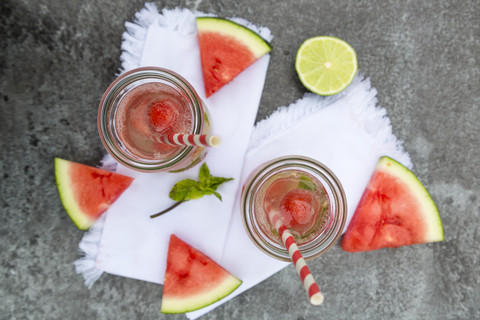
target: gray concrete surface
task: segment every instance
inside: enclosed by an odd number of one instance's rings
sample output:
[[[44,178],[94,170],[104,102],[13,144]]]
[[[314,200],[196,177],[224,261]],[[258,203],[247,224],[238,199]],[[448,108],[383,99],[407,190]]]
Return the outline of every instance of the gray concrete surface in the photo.
[[[296,50],[304,39],[317,35],[333,35],[347,40],[357,51],[360,69],[378,90],[379,104],[387,109],[395,132],[411,155],[416,173],[430,191],[440,210],[446,237],[444,242],[354,254],[343,252],[337,245],[325,256],[312,262],[311,266],[326,294],[325,305],[315,308],[308,304],[293,268],[289,267],[207,315],[202,319],[480,319],[480,200],[479,196],[480,122],[480,1],[378,1],[313,0],[261,1],[168,0],[156,2],[160,8],[180,6],[226,16],[239,16],[269,28],[275,36],[272,56],[257,121],[263,119],[278,106],[290,104],[306,92],[297,79],[293,65]],[[98,164],[104,153],[96,128],[96,111],[100,97],[120,66],[120,44],[125,21],[130,21],[144,3],[138,0],[99,1],[95,0],[1,0],[0,5],[0,286],[0,319],[184,319],[183,315],[159,315],[162,288],[158,285],[104,274],[91,290],[87,290],[72,264],[79,256],[77,246],[83,234],[75,228],[65,213],[58,199],[53,170],[53,157],[58,156],[93,165]]]

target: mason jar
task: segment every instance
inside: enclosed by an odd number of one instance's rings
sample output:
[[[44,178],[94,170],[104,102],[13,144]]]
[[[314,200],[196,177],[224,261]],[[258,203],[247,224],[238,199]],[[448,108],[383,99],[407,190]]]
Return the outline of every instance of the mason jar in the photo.
[[[196,165],[205,157],[207,150],[204,146],[172,146],[161,141],[160,136],[167,133],[190,134],[209,134],[211,127],[207,108],[191,84],[179,74],[167,69],[156,67],[141,67],[127,72],[121,75],[107,88],[101,100],[98,111],[98,127],[100,138],[108,153],[120,163],[132,169],[144,172],[169,171],[181,171]]]
[[[306,260],[319,256],[331,248],[341,235],[345,225],[347,216],[347,203],[345,193],[339,180],[330,169],[323,164],[311,158],[295,155],[276,158],[265,163],[252,172],[243,187],[241,197],[241,211],[243,224],[246,232],[251,241],[262,251],[273,258],[284,261],[291,261],[290,255],[283,245],[274,224],[271,220],[272,214],[281,214],[289,204],[288,194],[299,194],[310,199],[310,220],[303,221],[308,228],[302,233],[297,232],[304,226],[290,217],[283,218],[290,220],[286,226],[294,236],[300,251]],[[305,205],[300,209],[304,210]]]

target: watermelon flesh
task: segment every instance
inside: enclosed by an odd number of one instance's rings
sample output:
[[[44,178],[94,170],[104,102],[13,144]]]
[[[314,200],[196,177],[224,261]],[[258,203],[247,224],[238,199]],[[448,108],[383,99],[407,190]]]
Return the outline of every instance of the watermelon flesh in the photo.
[[[86,230],[94,223],[129,186],[132,182],[133,178],[97,168],[58,158],[55,158],[55,171],[57,186],[62,204],[72,220],[79,229]]]
[[[351,252],[369,251],[387,247],[396,247],[444,240],[443,226],[437,208],[430,195],[423,185],[411,171],[396,161],[388,157],[380,158],[349,225],[342,239],[341,246],[343,250]]]
[[[262,56],[271,51],[271,46],[257,34],[253,31],[232,21],[226,19],[213,17],[201,17],[197,19],[197,29],[205,91],[207,98],[228,83],[249,66]]]
[[[281,200],[279,208],[282,221],[287,228],[293,229],[300,231],[305,228],[309,229],[313,223],[314,217],[319,205],[314,193],[310,190],[298,189],[293,189],[284,195]]]
[[[235,290],[242,282],[204,254],[186,243],[174,235],[171,235],[169,245],[164,283],[162,297],[161,313],[184,313],[199,309],[215,302],[225,297]]]

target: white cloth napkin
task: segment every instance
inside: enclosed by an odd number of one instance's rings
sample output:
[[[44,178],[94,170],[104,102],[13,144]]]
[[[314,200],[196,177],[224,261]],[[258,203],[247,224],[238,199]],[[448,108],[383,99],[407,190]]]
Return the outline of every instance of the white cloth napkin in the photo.
[[[159,66],[171,69],[185,77],[194,87],[209,109],[213,133],[222,137],[222,144],[216,148],[210,148],[205,160],[212,175],[235,179],[221,185],[218,190],[223,199],[222,203],[215,196],[206,196],[200,199],[183,203],[173,211],[152,220],[149,216],[166,208],[174,203],[168,196],[170,189],[179,180],[198,177],[199,166],[180,173],[140,173],[112,163],[111,159],[104,165],[116,168],[116,172],[134,177],[134,182],[91,229],[82,240],[79,247],[86,255],[75,263],[77,271],[85,277],[87,286],[91,286],[103,272],[163,284],[169,236],[173,233],[209,256],[216,261],[220,261],[237,190],[240,184],[241,170],[260,101],[270,56],[265,55],[245,70],[238,76],[208,99],[205,96],[196,28],[195,14],[185,9],[164,10],[160,14],[154,4],[148,2],[144,8],[137,13],[135,23],[127,23],[122,45],[122,61],[123,71],[142,66]],[[269,41],[272,37],[268,29],[255,27],[246,21],[238,18],[234,20],[255,30]]]
[[[205,100],[212,114],[214,132],[222,136],[223,144],[217,149],[211,150],[206,159],[213,175],[236,178],[219,187],[223,202],[211,196],[182,204],[173,211],[151,221],[149,215],[169,206],[173,202],[167,197],[171,186],[179,179],[197,177],[199,166],[182,173],[141,174],[117,165],[117,172],[136,177],[129,189],[115,202],[104,217],[95,224],[82,240],[80,248],[86,256],[76,261],[77,272],[82,273],[89,287],[104,272],[159,283],[163,282],[169,234],[173,233],[205,253],[244,282],[230,295],[215,304],[187,314],[188,318],[195,319],[267,278],[288,264],[274,260],[261,252],[250,242],[243,229],[240,216],[239,203],[240,191],[247,175],[257,166],[278,156],[297,154],[313,157],[327,165],[340,178],[347,195],[349,221],[379,156],[389,155],[411,168],[410,160],[393,134],[385,110],[376,106],[376,92],[367,81],[358,76],[346,91],[334,97],[326,99],[309,93],[290,106],[280,108],[267,119],[257,124],[250,139],[250,135],[259,103],[268,64],[269,56],[265,56],[245,71],[230,84]],[[152,3],[137,14],[137,23],[127,25],[129,33],[124,36],[122,60],[124,71],[141,65],[155,65],[170,68],[185,76],[204,98],[204,94],[193,17],[189,10],[165,10],[160,14]],[[271,37],[267,29],[257,29],[266,39]],[[116,164],[110,159],[104,165]]]
[[[287,107],[279,109],[267,119],[257,124],[252,136],[242,173],[242,183],[246,182],[247,176],[260,165],[276,157],[298,154],[314,158],[328,166],[340,180],[346,193],[348,209],[346,229],[375,166],[380,156],[388,155],[411,168],[411,161],[391,131],[391,126],[384,109],[376,107],[376,91],[370,85],[369,81],[357,77],[345,92],[335,97],[324,98],[308,93],[301,99]],[[282,269],[289,264],[269,257],[251,243],[243,228],[240,209],[240,190],[238,190],[227,239],[221,262],[222,266],[244,281],[240,287],[229,296],[217,303],[186,315],[191,319],[198,317],[255,285]],[[328,252],[319,259],[329,256]]]
[[[161,66],[175,71],[185,77],[195,88],[207,105],[210,113],[213,132],[222,137],[222,143],[219,147],[210,149],[205,160],[209,167],[212,175],[224,177],[233,177],[234,180],[221,185],[218,190],[222,195],[223,201],[219,201],[216,197],[206,196],[198,200],[183,203],[173,211],[152,220],[149,216],[166,208],[174,203],[168,196],[170,190],[175,183],[182,179],[198,177],[199,166],[180,173],[140,173],[119,165],[116,172],[136,178],[132,184],[107,212],[96,260],[96,268],[112,274],[163,284],[169,236],[173,233],[183,240],[204,252],[216,261],[220,261],[236,193],[240,182],[240,176],[244,158],[259,105],[269,59],[269,54],[262,58],[210,98],[205,98],[196,30],[195,14],[187,10],[164,10],[162,14],[158,13],[153,5],[148,5],[140,14],[141,18],[148,14],[149,24],[138,66]]]

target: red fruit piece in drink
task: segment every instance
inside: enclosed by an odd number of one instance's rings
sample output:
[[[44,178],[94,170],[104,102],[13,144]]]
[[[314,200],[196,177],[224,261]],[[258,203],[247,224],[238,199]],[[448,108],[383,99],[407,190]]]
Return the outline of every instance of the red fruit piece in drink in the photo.
[[[280,212],[284,223],[288,228],[292,228],[294,229],[305,225],[309,223],[313,217],[315,209],[314,206],[314,195],[312,191],[301,189],[294,189],[285,194],[282,198],[280,204]]]
[[[268,188],[266,192],[263,205],[264,209],[269,217],[271,212],[274,208],[278,208],[281,199],[284,194],[298,186],[298,181],[294,179],[282,178],[273,182]],[[285,224],[289,222],[284,221]]]
[[[148,114],[149,114],[150,123],[154,131],[159,132],[163,132],[170,128],[174,123],[178,115],[178,111],[176,107],[174,102],[170,100],[165,99],[163,100],[154,102],[150,105]]]

